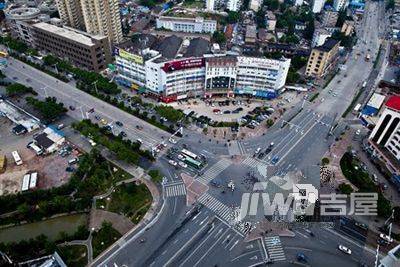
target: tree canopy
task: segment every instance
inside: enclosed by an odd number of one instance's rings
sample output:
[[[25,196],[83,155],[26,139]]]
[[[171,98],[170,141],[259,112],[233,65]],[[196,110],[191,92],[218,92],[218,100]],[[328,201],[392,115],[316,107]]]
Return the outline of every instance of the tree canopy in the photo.
[[[27,97],[26,99],[27,103],[31,105],[42,115],[44,119],[48,122],[54,121],[56,119],[60,116],[67,112],[67,109],[65,108],[63,103],[57,103],[57,99],[54,97],[49,97],[44,100],[46,101],[41,101],[32,97]]]

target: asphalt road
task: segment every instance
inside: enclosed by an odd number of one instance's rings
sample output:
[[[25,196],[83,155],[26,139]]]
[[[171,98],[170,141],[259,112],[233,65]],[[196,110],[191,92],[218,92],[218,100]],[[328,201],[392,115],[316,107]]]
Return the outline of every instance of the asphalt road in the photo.
[[[122,130],[127,133],[127,137],[133,141],[141,139],[145,148],[150,149],[163,141],[163,137],[167,140],[170,134],[150,124],[111,105],[92,96],[78,89],[71,85],[58,80],[20,61],[9,57],[9,65],[2,71],[7,77],[27,86],[31,86],[42,98],[50,96],[55,97],[60,101],[63,102],[66,107],[73,106],[76,110],[69,110],[68,115],[77,120],[88,118],[95,122],[100,123],[94,118],[97,115],[106,120],[108,124],[113,126],[114,131],[118,134]],[[115,125],[116,120],[121,122],[125,125],[121,128]],[[136,128],[137,125],[142,126],[142,131]],[[93,107],[96,112],[88,113]]]

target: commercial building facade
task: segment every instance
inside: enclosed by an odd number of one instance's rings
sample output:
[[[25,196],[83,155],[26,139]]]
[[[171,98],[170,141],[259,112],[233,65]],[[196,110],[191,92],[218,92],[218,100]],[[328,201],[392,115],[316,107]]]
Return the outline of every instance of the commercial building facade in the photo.
[[[50,24],[42,22],[32,25],[34,44],[37,49],[46,51],[52,53],[61,58],[65,58],[70,61],[75,65],[92,71],[99,71],[105,69],[108,63],[111,63],[111,58],[110,45],[107,36],[90,35],[90,34],[66,27],[60,27]]]
[[[207,20],[201,17],[189,18],[171,17],[162,16],[156,19],[156,28],[164,28],[170,30],[179,32],[200,33],[213,33],[216,31],[217,23],[215,20]]]

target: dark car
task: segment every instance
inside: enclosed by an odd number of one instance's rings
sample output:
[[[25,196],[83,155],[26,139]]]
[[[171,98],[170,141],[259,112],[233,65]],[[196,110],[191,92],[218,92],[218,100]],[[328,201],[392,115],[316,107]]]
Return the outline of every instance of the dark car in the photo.
[[[299,262],[302,262],[307,263],[308,261],[307,257],[302,253],[298,253],[296,257]]]
[[[118,134],[122,136],[122,137],[126,137],[127,135],[127,133],[123,131],[122,131]]]
[[[70,107],[69,105],[69,109],[73,111],[74,109],[75,111],[75,107],[71,105]]]
[[[224,114],[230,114],[232,112],[228,110],[227,110],[222,113]]]
[[[124,126],[123,125],[123,123],[119,121],[116,121],[115,124],[120,127]]]

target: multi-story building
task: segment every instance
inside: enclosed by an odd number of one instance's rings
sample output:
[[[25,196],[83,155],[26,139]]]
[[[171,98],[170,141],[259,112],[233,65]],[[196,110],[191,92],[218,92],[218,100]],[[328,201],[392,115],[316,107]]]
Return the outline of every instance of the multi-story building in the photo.
[[[119,0],[81,0],[81,6],[86,30],[88,33],[93,34],[104,35],[108,37],[111,44],[115,44],[120,43],[123,39],[121,22],[120,15],[119,4]]]
[[[386,106],[381,115],[369,138],[369,143],[372,150],[374,156],[382,160],[391,173],[400,174],[400,163],[399,165],[400,156],[400,96],[395,95],[390,97],[387,101],[385,106]]]
[[[331,38],[328,38],[322,46],[318,46],[312,49],[311,53],[308,60],[305,75],[317,78],[321,78],[336,68],[338,60],[339,50],[339,41]]]
[[[341,30],[342,34],[343,32],[345,36],[347,36],[352,35],[354,31],[355,25],[354,21],[352,21],[346,20],[343,24]]]
[[[238,56],[237,59],[237,70],[235,94],[246,94],[258,97],[268,98],[272,98],[276,96],[279,89],[281,89],[285,84],[287,75],[290,65],[290,59],[284,59],[278,60],[262,58]]]
[[[179,32],[200,33],[215,33],[217,25],[217,21],[213,20],[208,20],[201,17],[192,18],[172,17],[162,16],[156,19],[156,28],[164,28],[170,30]]]
[[[249,3],[249,9],[255,11],[253,12],[258,12],[259,9],[261,5],[261,0],[250,0]]]
[[[110,45],[107,36],[92,35],[72,28],[64,27],[60,27],[50,24],[42,22],[32,25],[32,28],[34,44],[39,50],[43,50],[52,53],[61,58],[67,59],[77,66],[93,71],[99,71],[105,69],[111,61]]]
[[[215,94],[232,94],[235,87],[236,82],[237,70],[237,58],[230,56],[223,56],[219,57],[210,57],[206,58],[206,65],[205,88],[205,95],[207,96]]]
[[[239,0],[228,0],[226,4],[226,9],[230,10],[228,11],[232,11],[236,12],[240,9],[241,3],[241,1]]]
[[[215,0],[206,0],[206,9],[212,11],[214,10],[215,6]]]
[[[267,13],[265,17],[266,18],[266,22],[267,30],[270,31],[274,31],[276,27],[277,20],[275,14],[271,11],[267,11]]]
[[[11,9],[6,12],[6,19],[11,31],[12,37],[22,40],[29,45],[33,44],[32,43],[32,36],[30,28],[31,24],[37,23],[43,21],[49,21],[50,19],[48,15],[41,15],[40,9],[34,8],[28,8],[22,7],[24,8],[19,8]]]
[[[83,30],[85,30],[85,26],[82,11],[81,4],[81,0],[56,0],[56,3],[57,7],[60,17],[64,24],[65,25],[78,29]]]
[[[324,6],[325,2],[325,0],[313,0],[312,7],[312,12],[315,13],[320,13],[322,10]]]
[[[328,38],[332,35],[331,33],[324,28],[319,28],[314,31],[312,40],[311,45],[311,47],[315,47],[323,45],[327,39]]]
[[[322,26],[329,27],[335,27],[336,24],[338,19],[338,12],[331,9],[327,9],[323,11],[322,18]]]
[[[248,44],[255,44],[255,43],[257,39],[257,29],[255,25],[248,25],[246,26],[245,39],[245,43]]]
[[[343,10],[344,9],[348,7],[349,3],[349,1],[347,0],[334,0],[333,8],[337,11]]]
[[[294,6],[295,4],[295,6],[299,6],[303,5],[304,0],[295,0]]]

